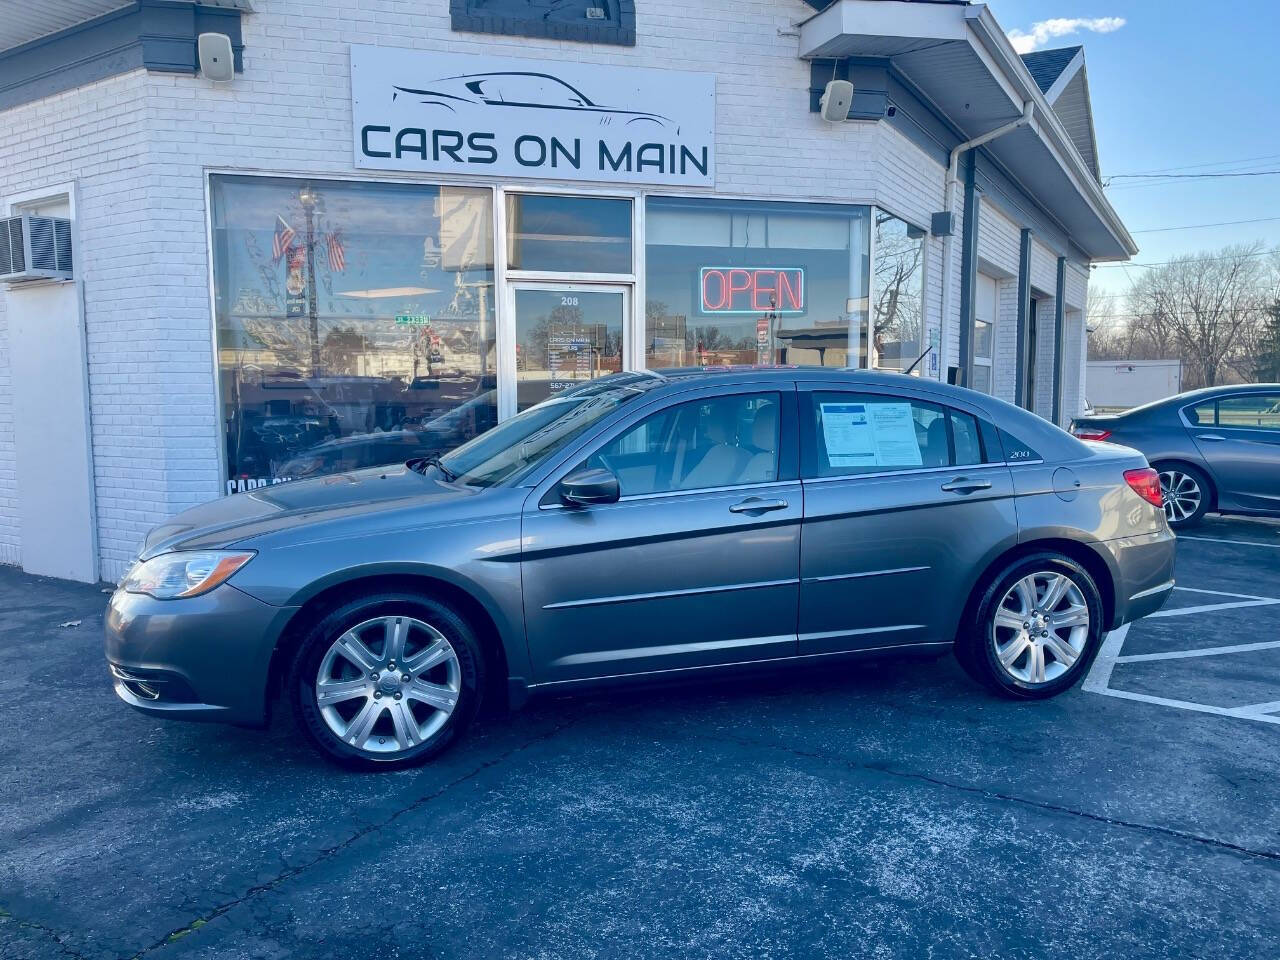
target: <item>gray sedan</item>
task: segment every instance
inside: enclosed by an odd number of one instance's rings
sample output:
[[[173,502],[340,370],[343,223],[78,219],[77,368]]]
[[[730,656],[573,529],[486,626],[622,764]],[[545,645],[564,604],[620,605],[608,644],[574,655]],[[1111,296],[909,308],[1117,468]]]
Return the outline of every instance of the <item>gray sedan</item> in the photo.
[[[1141,406],[1118,415],[1083,417],[1073,421],[1072,432],[1081,439],[1122,444],[1139,449],[1159,472],[1167,517],[1173,528],[1195,526],[1209,510],[1227,514],[1280,516],[1280,384],[1258,384],[1202,389]]]
[[[702,676],[889,653],[937,656],[953,648],[965,670],[996,693],[1025,700],[1053,696],[1080,680],[1106,631],[1161,607],[1172,587],[1174,540],[1163,513],[1158,479],[1140,453],[1115,445],[1083,443],[1031,414],[987,396],[896,374],[777,369],[617,374],[559,394],[442,457],[264,488],[191,509],[151,532],[138,562],[109,601],[105,652],[119,698],[151,715],[261,725],[274,701],[286,700],[307,737],[329,758],[351,766],[389,768],[425,761],[459,738],[485,697],[516,707],[528,695],[628,682]]]

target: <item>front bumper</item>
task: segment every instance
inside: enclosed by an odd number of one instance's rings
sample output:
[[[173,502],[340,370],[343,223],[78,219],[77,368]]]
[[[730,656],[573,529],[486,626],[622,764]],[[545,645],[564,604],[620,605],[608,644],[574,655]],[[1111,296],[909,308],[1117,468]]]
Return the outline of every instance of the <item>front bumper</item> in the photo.
[[[111,597],[105,619],[105,652],[117,696],[130,706],[146,714],[162,717],[260,726],[265,721],[268,670],[276,642],[296,607],[275,607],[251,597],[226,583],[201,596],[178,600],[162,600],[118,590]]]
[[[1115,629],[1124,624],[1158,611],[1168,599],[1174,586],[1173,572],[1176,549],[1176,537],[1166,527],[1157,533],[1106,541],[1102,545],[1111,555],[1114,572],[1115,608],[1113,620],[1107,629]]]

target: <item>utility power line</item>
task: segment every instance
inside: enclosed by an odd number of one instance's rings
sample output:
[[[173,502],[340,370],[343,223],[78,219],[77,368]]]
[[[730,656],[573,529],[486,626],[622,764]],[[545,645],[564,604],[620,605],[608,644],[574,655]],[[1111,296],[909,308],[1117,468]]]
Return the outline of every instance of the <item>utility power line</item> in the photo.
[[[1131,174],[1124,174],[1119,176],[1158,174],[1200,169],[1217,166],[1235,166],[1235,165],[1280,159],[1280,154],[1253,157],[1175,166],[1136,171]]]
[[[1149,263],[1128,262],[1100,264],[1095,265],[1093,269],[1121,269],[1131,267],[1141,267],[1148,268],[1169,265],[1173,263],[1209,263],[1237,259],[1235,256],[1196,258],[1189,258],[1172,261]],[[1254,253],[1241,255],[1245,258],[1251,258],[1269,256],[1280,252],[1280,248],[1275,248]]]
[[[1105,185],[1109,185],[1116,180],[1156,180],[1161,181],[1184,180],[1199,180],[1267,176],[1280,174],[1280,169],[1271,170],[1195,173],[1141,174],[1126,174],[1107,176]]]
[[[1197,224],[1144,229],[1129,231],[1133,234],[1140,234],[1189,230],[1232,225],[1240,225],[1267,222],[1280,221],[1280,216]]]

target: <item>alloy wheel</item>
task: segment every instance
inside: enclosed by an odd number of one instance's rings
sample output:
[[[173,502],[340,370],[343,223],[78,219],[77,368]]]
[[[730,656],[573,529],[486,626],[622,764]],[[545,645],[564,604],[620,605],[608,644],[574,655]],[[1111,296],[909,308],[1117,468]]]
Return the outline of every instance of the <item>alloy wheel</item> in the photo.
[[[1167,470],[1159,473],[1159,477],[1166,516],[1170,523],[1180,522],[1192,516],[1199,510],[1203,495],[1197,480],[1189,474],[1176,470]]]
[[[992,629],[992,636],[998,663],[1009,676],[1025,684],[1041,684],[1053,681],[1069,671],[1083,653],[1089,634],[1090,617],[1087,603],[1080,588],[1071,578],[1053,571],[1040,571],[1023,577],[1011,586],[996,609]]]
[[[347,630],[333,641],[323,657],[315,681],[315,700],[326,725],[335,736],[354,748],[374,754],[396,754],[422,744],[443,728],[457,705],[461,690],[461,668],[456,650],[441,632],[423,621],[408,616],[385,616],[367,620]]]

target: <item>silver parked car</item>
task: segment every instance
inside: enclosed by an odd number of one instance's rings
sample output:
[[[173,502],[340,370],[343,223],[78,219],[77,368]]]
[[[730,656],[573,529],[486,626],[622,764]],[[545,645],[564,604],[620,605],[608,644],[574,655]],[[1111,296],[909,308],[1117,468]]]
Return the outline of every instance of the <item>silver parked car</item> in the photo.
[[[1140,450],[1159,473],[1167,518],[1174,528],[1194,526],[1209,512],[1280,517],[1280,384],[1254,384],[1194,390],[1115,415],[1079,417],[1070,426],[1077,438],[1123,444]]]
[[[1160,607],[1172,586],[1174,540],[1162,512],[1158,479],[1140,453],[1111,444],[1085,444],[1031,414],[987,396],[896,374],[791,369],[614,374],[557,395],[439,458],[268,487],[191,509],[151,532],[138,562],[112,597],[106,623],[106,655],[119,698],[149,715],[261,725],[280,696],[292,707],[306,736],[328,757],[354,766],[396,767],[423,761],[459,738],[485,696],[518,705],[530,693],[740,669],[765,670],[887,652],[935,656],[952,648],[967,672],[999,694],[1029,699],[1053,696],[1080,680],[1106,631]]]

